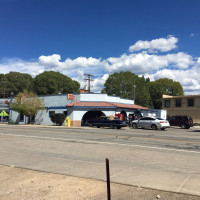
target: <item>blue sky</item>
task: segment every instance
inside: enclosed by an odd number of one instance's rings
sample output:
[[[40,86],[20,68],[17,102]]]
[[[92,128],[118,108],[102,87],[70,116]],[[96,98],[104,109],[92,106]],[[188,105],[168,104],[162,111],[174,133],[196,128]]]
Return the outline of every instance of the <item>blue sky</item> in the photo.
[[[93,85],[93,91],[100,91],[109,75],[115,72],[126,71],[130,71],[138,75],[143,75],[146,77],[150,77],[152,81],[161,78],[166,77],[180,82],[184,88],[185,94],[200,94],[200,26],[200,0],[194,0],[95,0],[4,0],[0,0],[0,73],[8,73],[11,71],[18,71],[22,73],[28,73],[34,76],[44,71],[51,70],[58,71],[78,81],[84,86],[83,77],[83,73],[90,73],[95,75]]]

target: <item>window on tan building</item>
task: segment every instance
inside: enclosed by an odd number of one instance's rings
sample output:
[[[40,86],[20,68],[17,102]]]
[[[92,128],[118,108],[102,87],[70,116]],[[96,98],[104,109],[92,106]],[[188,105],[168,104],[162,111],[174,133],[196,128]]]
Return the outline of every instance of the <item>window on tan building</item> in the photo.
[[[181,107],[182,106],[182,102],[181,99],[176,99],[175,102],[175,107]]]
[[[170,100],[165,100],[164,103],[165,108],[166,107],[170,107],[170,102],[171,104]]]
[[[194,99],[188,99],[187,102],[188,107],[194,107]]]

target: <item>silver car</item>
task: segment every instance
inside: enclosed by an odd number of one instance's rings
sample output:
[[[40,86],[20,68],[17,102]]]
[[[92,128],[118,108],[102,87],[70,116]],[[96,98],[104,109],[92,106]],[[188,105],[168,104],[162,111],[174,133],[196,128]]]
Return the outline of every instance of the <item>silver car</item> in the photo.
[[[133,120],[132,123],[132,127],[135,128],[144,128],[156,130],[159,128],[159,129],[163,130],[169,127],[170,125],[168,121],[161,118],[148,117],[144,117],[138,120]]]

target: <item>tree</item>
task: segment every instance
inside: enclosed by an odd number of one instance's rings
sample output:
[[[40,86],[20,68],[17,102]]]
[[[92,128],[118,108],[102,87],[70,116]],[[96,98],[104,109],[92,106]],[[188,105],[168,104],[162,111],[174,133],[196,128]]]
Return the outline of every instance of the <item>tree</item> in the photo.
[[[18,94],[15,98],[12,104],[11,103],[11,108],[16,111],[28,117],[28,124],[30,121],[30,116],[35,116],[36,114],[39,110],[43,110],[45,107],[43,101],[43,100],[38,98],[37,95],[32,92],[27,92],[29,91],[25,90],[22,92],[18,93]]]
[[[55,94],[62,93],[75,93],[79,92],[80,84],[76,81],[73,80],[67,76],[64,75],[58,72],[50,71],[46,71],[38,75],[34,78],[34,91],[39,95]]]
[[[6,79],[4,74],[0,74],[0,98],[3,98],[7,96],[7,79]]]
[[[162,95],[165,95],[180,96],[184,95],[184,92],[182,87],[180,83],[171,79],[166,78],[162,78],[155,81],[149,83],[149,90],[151,97],[151,101],[155,109],[161,109],[162,107]]]
[[[1,97],[10,97],[12,93],[15,94],[16,94],[23,91],[24,90],[33,91],[33,78],[28,74],[21,73],[17,72],[10,72],[10,73],[3,75],[5,74],[0,74],[0,92]]]
[[[102,93],[106,93],[109,95],[114,95],[118,96],[122,98],[133,99],[134,97],[134,89],[135,89],[135,103],[143,106],[147,106],[148,107],[150,99],[150,96],[146,82],[146,79],[143,77],[139,77],[133,73],[132,73],[128,71],[126,72],[115,73],[109,76],[104,85],[105,87],[102,91]],[[136,87],[134,88],[134,84]]]

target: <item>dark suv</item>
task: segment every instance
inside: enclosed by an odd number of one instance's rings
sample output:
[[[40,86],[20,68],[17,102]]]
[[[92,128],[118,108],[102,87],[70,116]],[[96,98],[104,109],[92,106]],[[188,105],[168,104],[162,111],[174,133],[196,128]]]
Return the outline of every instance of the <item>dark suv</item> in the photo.
[[[170,124],[170,126],[179,126],[183,129],[189,129],[192,125],[193,127],[193,121],[191,117],[187,116],[173,116],[168,119],[168,120]]]

